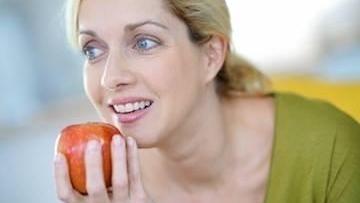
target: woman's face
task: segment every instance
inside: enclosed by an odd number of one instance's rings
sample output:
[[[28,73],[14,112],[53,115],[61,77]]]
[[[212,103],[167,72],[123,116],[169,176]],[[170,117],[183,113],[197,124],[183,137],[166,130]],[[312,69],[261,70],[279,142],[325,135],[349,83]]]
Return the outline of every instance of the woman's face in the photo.
[[[84,67],[84,82],[86,93],[100,115],[107,122],[113,123],[125,134],[136,138],[140,146],[146,147],[160,141],[162,137],[172,134],[191,118],[201,104],[200,99],[203,94],[205,86],[204,66],[206,61],[201,47],[192,43],[188,36],[186,25],[167,10],[162,0],[109,0],[105,1],[97,0],[84,0],[80,8],[79,19],[79,42],[86,56]]]

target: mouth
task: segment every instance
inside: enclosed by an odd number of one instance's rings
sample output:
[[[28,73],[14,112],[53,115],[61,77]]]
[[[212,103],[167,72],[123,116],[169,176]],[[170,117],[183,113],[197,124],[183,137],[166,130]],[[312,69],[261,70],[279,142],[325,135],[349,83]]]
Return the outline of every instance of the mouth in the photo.
[[[124,104],[114,104],[110,105],[115,113],[120,114],[128,114],[148,108],[153,104],[153,101],[147,100],[141,100],[143,101],[131,102]]]
[[[114,103],[109,105],[110,109],[111,108],[115,115],[114,115],[116,119],[117,120],[122,123],[130,123],[135,121],[143,117],[149,110],[152,106],[154,102],[150,100],[145,99],[120,103]]]

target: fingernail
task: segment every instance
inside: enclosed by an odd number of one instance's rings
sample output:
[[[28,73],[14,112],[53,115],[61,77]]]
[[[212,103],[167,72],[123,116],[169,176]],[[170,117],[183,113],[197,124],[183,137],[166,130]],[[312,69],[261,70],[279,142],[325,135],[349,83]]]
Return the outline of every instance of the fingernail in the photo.
[[[113,141],[115,145],[120,145],[121,143],[120,144],[121,140],[121,137],[118,135],[114,135],[113,137]]]
[[[61,155],[57,153],[58,154],[55,154],[54,160],[56,164],[61,164],[62,163],[62,159]]]
[[[94,140],[92,140],[88,142],[88,149],[92,151],[98,150],[97,149],[99,145],[98,146],[98,141]]]
[[[135,145],[135,141],[134,138],[128,136],[127,139],[127,141],[130,146],[134,146]]]

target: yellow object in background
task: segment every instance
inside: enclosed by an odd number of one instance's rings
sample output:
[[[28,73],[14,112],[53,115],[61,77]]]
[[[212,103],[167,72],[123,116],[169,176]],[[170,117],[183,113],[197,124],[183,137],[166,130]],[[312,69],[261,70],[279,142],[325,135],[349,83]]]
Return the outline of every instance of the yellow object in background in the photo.
[[[271,76],[273,88],[276,91],[288,91],[300,94],[310,98],[317,98],[325,100],[333,104],[356,119],[360,123],[360,81],[350,82],[332,82],[311,77],[307,76]]]

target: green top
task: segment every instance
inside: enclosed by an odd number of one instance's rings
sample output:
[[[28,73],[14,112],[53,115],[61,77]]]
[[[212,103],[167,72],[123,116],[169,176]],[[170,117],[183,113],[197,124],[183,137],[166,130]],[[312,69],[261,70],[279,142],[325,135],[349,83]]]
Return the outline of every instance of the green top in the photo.
[[[274,144],[272,155],[271,167],[266,199],[265,203],[360,203],[360,125],[355,120],[332,105],[324,101],[308,99],[291,93],[273,93],[276,105],[276,120]]]

